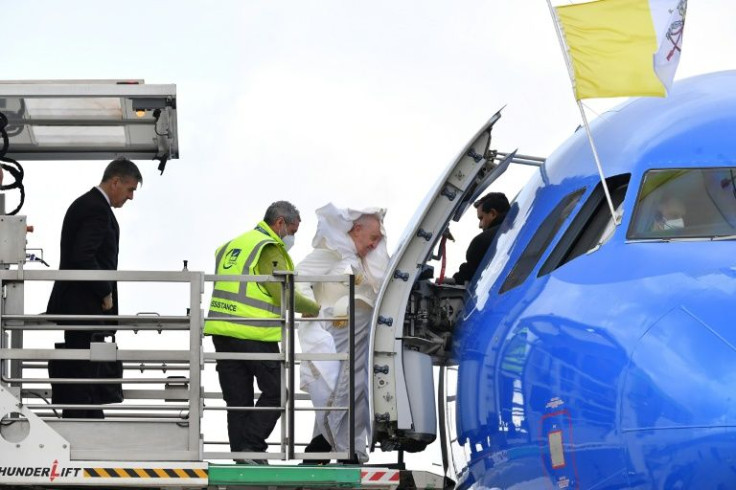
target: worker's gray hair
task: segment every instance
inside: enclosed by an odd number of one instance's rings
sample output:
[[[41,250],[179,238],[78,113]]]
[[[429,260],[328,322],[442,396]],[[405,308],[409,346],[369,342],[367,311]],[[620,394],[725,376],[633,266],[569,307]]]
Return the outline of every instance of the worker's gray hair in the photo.
[[[270,205],[267,209],[263,219],[268,225],[273,225],[279,217],[283,217],[287,224],[292,224],[298,221],[301,221],[300,215],[298,210],[294,205],[287,201],[276,201]]]

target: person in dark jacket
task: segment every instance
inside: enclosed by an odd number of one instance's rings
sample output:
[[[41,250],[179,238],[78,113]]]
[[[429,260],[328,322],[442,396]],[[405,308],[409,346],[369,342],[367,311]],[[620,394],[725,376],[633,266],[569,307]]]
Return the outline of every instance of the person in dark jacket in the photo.
[[[142,178],[139,168],[128,159],[118,158],[109,163],[104,172],[101,183],[78,198],[70,205],[64,217],[61,234],[60,270],[118,270],[119,226],[111,208],[119,208],[132,198]],[[116,281],[55,281],[47,307],[47,314],[80,315],[118,315],[117,286]],[[54,404],[78,404],[83,405],[122,402],[122,384],[52,384],[52,399]],[[49,362],[50,378],[106,378],[122,376],[115,362],[66,361]],[[57,344],[57,348],[76,349],[90,349],[90,342],[103,342],[105,337],[114,336],[115,330],[110,327],[98,330],[64,330],[64,345]],[[64,409],[63,418],[104,418],[103,411],[99,409]],[[65,321],[57,323],[63,325],[96,325],[100,322]]]
[[[472,240],[466,252],[466,262],[461,265],[458,272],[453,275],[454,284],[462,285],[472,279],[491,244],[510,207],[509,201],[503,193],[490,192],[472,204],[477,210],[477,215],[479,222],[479,226],[483,231]]]

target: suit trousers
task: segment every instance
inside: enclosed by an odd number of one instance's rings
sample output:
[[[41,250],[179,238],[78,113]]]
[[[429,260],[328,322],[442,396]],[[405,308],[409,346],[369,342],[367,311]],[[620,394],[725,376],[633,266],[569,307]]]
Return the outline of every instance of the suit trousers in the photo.
[[[254,406],[254,378],[261,392],[255,407],[279,407],[281,403],[281,371],[279,361],[256,360],[252,361],[234,360],[217,360],[217,369],[224,400],[229,408]],[[252,451],[263,452],[267,450],[266,440],[273,430],[281,414],[277,409],[266,411],[228,411],[227,416],[228,433],[231,451]],[[251,353],[279,353],[279,342],[265,342],[218,335],[212,335],[216,352]]]
[[[123,402],[123,392],[121,384],[56,384],[52,382],[52,402],[60,404],[77,404],[88,405],[118,403]],[[118,361],[104,362],[95,362],[79,360],[51,360],[49,364],[49,372],[50,378],[78,378],[82,379],[97,378],[122,378],[122,362]],[[56,349],[89,349],[92,342],[103,342],[105,336],[114,336],[112,331],[65,331],[65,342],[56,344]],[[62,418],[104,418],[103,409],[63,409]],[[87,324],[82,321],[75,324]]]

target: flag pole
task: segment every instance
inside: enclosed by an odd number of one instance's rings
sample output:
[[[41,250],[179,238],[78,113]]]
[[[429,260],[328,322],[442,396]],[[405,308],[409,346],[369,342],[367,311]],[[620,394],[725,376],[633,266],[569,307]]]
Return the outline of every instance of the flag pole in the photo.
[[[577,104],[580,111],[583,122],[590,145],[599,174],[603,190],[610,209],[611,214],[613,221],[616,226],[621,223],[621,217],[616,215],[615,209],[610,194],[607,183],[606,183],[602,168],[595,144],[593,139],[592,134],[582,103],[579,99],[576,99]]]
[[[601,183],[610,211],[614,223],[617,227],[621,222],[621,217],[616,215],[615,210],[605,178],[589,124],[582,104],[575,91],[575,83],[574,70],[570,58],[554,8],[551,3],[551,0],[547,0],[547,2],[553,21],[558,39],[563,55],[571,83],[571,87],[580,112],[583,123],[589,142],[600,178]]]

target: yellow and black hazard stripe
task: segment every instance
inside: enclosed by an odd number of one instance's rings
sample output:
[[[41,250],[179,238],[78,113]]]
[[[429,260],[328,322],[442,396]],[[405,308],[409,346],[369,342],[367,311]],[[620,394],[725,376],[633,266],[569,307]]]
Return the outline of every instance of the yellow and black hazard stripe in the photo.
[[[84,468],[83,474],[85,478],[137,478],[182,479],[193,478],[208,479],[208,469],[178,468]]]

